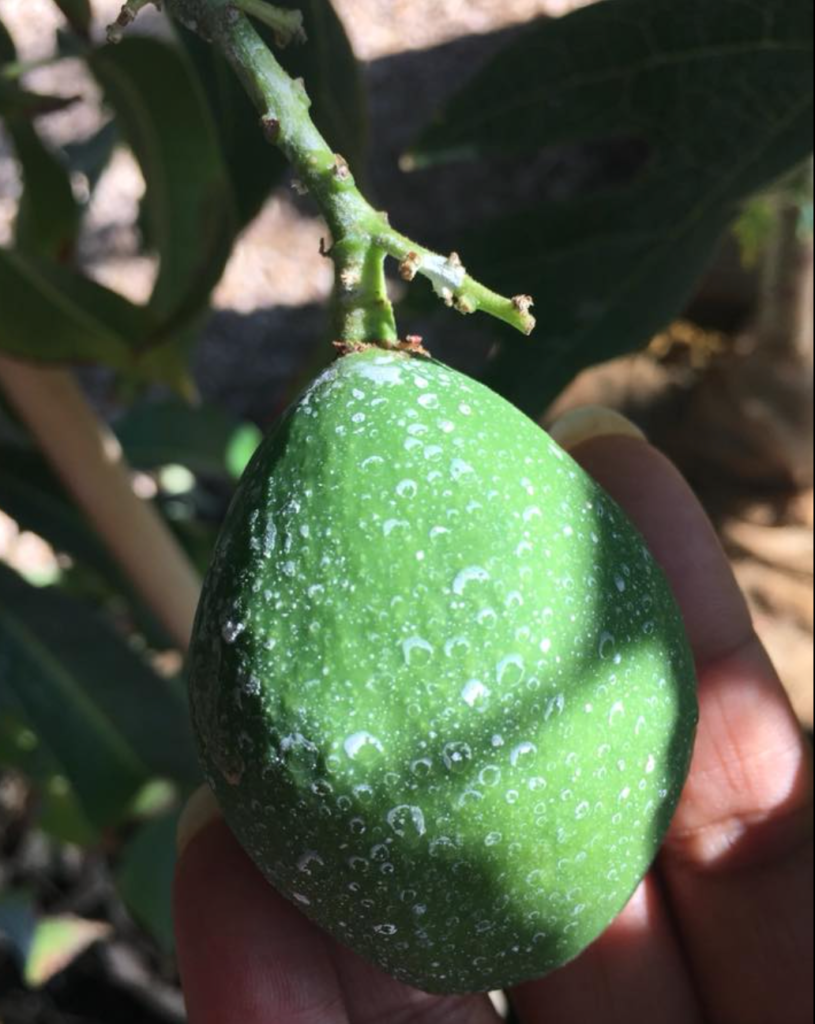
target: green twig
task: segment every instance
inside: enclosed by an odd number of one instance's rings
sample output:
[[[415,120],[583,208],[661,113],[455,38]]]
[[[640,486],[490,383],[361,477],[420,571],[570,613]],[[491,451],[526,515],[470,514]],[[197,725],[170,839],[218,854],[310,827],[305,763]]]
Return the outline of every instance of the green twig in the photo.
[[[261,114],[261,125],[268,139],[279,147],[296,171],[298,189],[311,194],[328,222],[335,243],[329,253],[337,265],[337,339],[350,344],[375,343],[392,347],[399,343],[393,310],[387,292],[384,268],[385,256],[397,260],[403,279],[410,281],[421,275],[429,280],[440,299],[465,315],[482,311],[529,335],[535,326],[530,296],[508,298],[498,295],[468,275],[458,255],[441,256],[417,244],[392,228],[386,215],[374,209],[360,193],[347,162],[330,148],[310,118],[310,101],[303,82],[291,79],[249,20],[248,13],[282,33],[283,42],[301,21],[294,12],[284,11],[262,0],[165,0],[172,16],[222,50]],[[132,4],[143,6],[149,0],[132,0]]]

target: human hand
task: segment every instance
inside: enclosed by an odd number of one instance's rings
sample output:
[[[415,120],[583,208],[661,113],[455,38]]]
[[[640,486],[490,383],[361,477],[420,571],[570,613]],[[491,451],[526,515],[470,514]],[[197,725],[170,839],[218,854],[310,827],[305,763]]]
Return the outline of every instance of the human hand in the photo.
[[[812,954],[813,854],[810,751],[775,672],[752,627],[749,612],[707,517],[677,471],[626,424],[606,413],[594,419],[585,413],[562,424],[557,435],[575,457],[624,507],[667,572],[682,607],[699,669],[701,724],[690,779],[659,862],[611,928],[575,962],[543,980],[520,987],[510,995],[521,1024],[809,1024],[813,1018]],[[191,1024],[498,1024],[499,1019],[487,996],[439,999],[400,985],[331,940],[268,885],[229,833],[208,790],[196,797],[183,822],[175,904],[179,954]]]

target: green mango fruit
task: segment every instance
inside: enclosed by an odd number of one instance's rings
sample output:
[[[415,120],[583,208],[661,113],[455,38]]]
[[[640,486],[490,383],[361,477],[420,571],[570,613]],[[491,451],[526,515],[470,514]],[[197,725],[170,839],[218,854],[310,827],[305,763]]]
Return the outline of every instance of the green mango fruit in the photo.
[[[192,706],[206,774],[238,839],[271,882],[337,939],[401,980],[433,993],[486,991],[543,975],[575,957],[599,936],[625,905],[658,853],[687,776],[697,719],[694,665],[679,612],[662,572],[621,510],[539,427],[488,389],[435,362],[374,349],[341,358],[312,385],[257,452],[231,508],[204,591],[192,652]]]

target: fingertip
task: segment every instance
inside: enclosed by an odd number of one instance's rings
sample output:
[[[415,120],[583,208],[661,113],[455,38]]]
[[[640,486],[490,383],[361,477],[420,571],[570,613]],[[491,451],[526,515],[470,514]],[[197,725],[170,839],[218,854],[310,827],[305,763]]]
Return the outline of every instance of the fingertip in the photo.
[[[572,450],[587,441],[600,437],[626,437],[647,442],[646,434],[637,425],[617,411],[604,406],[585,406],[570,411],[561,416],[549,427],[548,432],[555,441],[567,450]]]
[[[222,814],[216,798],[209,786],[205,785],[197,790],[190,799],[184,809],[180,818],[177,835],[177,851],[179,860],[181,860],[191,844],[209,825],[222,818]]]

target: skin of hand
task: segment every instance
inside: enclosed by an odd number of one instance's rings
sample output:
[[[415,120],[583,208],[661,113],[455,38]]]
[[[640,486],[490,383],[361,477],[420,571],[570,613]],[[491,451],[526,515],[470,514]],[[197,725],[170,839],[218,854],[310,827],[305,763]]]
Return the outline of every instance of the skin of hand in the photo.
[[[684,613],[699,671],[701,723],[690,779],[659,861],[612,927],[576,961],[551,976],[509,994],[520,1024],[811,1024],[813,1018],[813,889],[812,769],[810,749],[779,680],[754,631],[748,610],[709,520],[681,476],[629,422],[608,410],[589,409],[570,414],[551,429],[554,436],[624,507],[667,572]],[[175,904],[179,958],[191,1024],[499,1024],[500,1019],[488,997],[437,998],[400,985],[333,942],[268,885],[232,837],[208,789],[195,796],[181,822]]]

